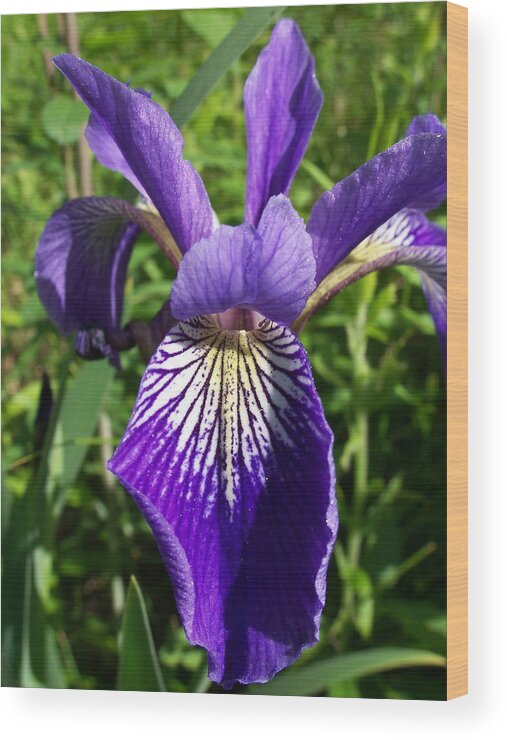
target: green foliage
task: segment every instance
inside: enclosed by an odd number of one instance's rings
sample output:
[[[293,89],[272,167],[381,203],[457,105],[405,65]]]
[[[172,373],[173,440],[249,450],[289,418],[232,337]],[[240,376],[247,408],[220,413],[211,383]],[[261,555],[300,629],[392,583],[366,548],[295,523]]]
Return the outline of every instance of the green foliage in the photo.
[[[125,610],[120,640],[121,644],[116,688],[120,690],[143,691],[165,691],[158,659],[156,655],[144,600],[137,580],[132,576],[130,582],[126,600]]]
[[[445,659],[440,655],[426,651],[403,648],[387,647],[370,649],[314,662],[310,665],[300,669],[289,669],[267,684],[251,687],[248,693],[257,694],[282,695],[314,695],[333,688],[336,684],[349,683],[370,675],[401,668],[420,666],[441,667],[445,666]]]
[[[72,144],[76,143],[79,139],[83,128],[88,118],[87,111],[79,100],[63,95],[57,95],[46,104],[43,109],[41,119],[43,131],[51,140],[61,145]]]
[[[179,126],[187,122],[197,106],[202,101],[212,88],[239,57],[243,54],[263,28],[277,19],[283,11],[283,7],[275,8],[251,8],[246,10],[239,20],[223,40],[213,51],[207,60],[192,78],[188,85],[179,97],[171,110],[172,117]],[[192,22],[191,27],[200,29],[200,35],[205,36],[208,41],[218,40],[217,35],[213,30],[219,28],[215,23],[207,25],[205,18],[206,11],[201,11]],[[192,10],[184,14],[185,21],[189,24],[189,17],[195,18]],[[203,33],[204,28],[208,29]]]
[[[207,681],[205,653],[187,643],[177,615],[169,582],[153,539],[132,500],[103,467],[127,423],[144,367],[136,351],[122,354],[122,372],[114,374],[104,363],[82,363],[52,327],[35,293],[32,255],[47,218],[71,195],[81,194],[79,149],[74,142],[87,117],[62,77],[45,71],[44,53],[55,54],[68,48],[57,17],[49,15],[48,36],[42,40],[35,16],[5,16],[2,26],[3,192],[2,240],[3,402],[3,684],[95,688],[153,688],[174,691],[222,691]],[[297,663],[260,691],[350,696],[440,699],[445,695],[445,606],[445,389],[439,352],[416,273],[400,267],[371,277],[344,291],[309,322],[302,335],[334,436],[341,525],[330,573],[320,643],[303,654]],[[445,120],[445,4],[426,3],[301,7],[284,11],[298,22],[313,51],[325,103],[291,195],[302,216],[307,217],[316,197],[374,153],[399,139],[413,115],[433,111]],[[121,79],[151,91],[155,100],[184,122],[185,154],[201,172],[221,222],[235,224],[242,220],[246,162],[242,88],[279,9],[265,9],[237,10],[79,14],[80,55]],[[137,244],[129,267],[124,318],[148,320],[167,298],[174,273],[154,244],[145,236]],[[133,189],[124,179],[92,162],[93,193],[134,199]],[[131,576],[143,584],[144,601]],[[124,639],[119,653],[117,636],[122,629]],[[146,670],[131,671],[146,660]]]

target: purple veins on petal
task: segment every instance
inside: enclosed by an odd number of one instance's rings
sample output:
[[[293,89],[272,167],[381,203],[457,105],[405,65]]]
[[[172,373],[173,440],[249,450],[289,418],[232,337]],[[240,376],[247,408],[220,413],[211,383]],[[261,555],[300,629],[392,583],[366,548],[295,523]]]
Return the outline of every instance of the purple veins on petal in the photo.
[[[406,138],[376,156],[321,196],[313,207],[307,227],[308,232],[312,238],[317,267],[317,284],[361,242],[400,210],[446,182],[446,136],[427,133],[420,133]]]
[[[358,255],[376,247],[386,248],[384,254],[376,257],[362,267],[364,274],[379,269],[396,265],[412,266],[417,269],[421,278],[422,288],[435,326],[445,365],[446,357],[447,300],[447,235],[446,230],[429,221],[423,212],[411,209],[405,209],[397,214],[371,235],[354,253]]]
[[[284,18],[275,25],[269,43],[260,54],[244,88],[244,96],[247,142],[247,178],[245,212],[245,219],[256,226],[265,206],[271,196],[289,192],[292,181],[306,149],[312,131],[322,106],[323,98],[315,73],[314,59],[297,25],[292,20]]]
[[[303,309],[307,299],[315,287],[315,259],[313,253],[311,237],[307,234],[304,221],[295,211],[288,198],[282,194],[271,198],[266,205],[257,228],[262,240],[262,252],[259,259],[259,274],[255,308],[264,315],[279,322],[288,324],[297,317]]]
[[[260,252],[262,241],[255,229],[249,223],[236,227],[221,225],[207,238],[194,245],[181,262],[171,293],[171,306],[173,315],[179,319],[186,319],[203,314],[222,312],[231,307],[251,304],[255,298],[257,287],[257,256]]]
[[[415,267],[421,276],[422,285],[445,357],[446,329],[447,237],[446,230],[429,221],[425,214],[421,210],[404,209],[383,224],[364,240],[341,262],[328,274],[308,300],[302,313],[293,326],[299,330],[313,314],[335,295],[371,272],[398,265],[405,265]]]
[[[68,54],[62,54],[54,58],[55,64],[65,76],[92,112],[96,127],[97,121],[109,133],[126,165],[161,215],[181,251],[185,252],[193,244],[210,233],[212,226],[212,211],[208,196],[200,177],[188,161],[183,159],[183,137],[167,112],[147,96],[128,87],[87,62]],[[123,173],[127,174],[124,163],[120,163]],[[112,152],[107,152],[106,157],[113,157]]]
[[[228,688],[234,683],[264,682],[297,658],[303,649],[316,642],[325,595],[325,576],[337,529],[332,439],[302,346],[288,328],[272,324],[258,331],[220,331],[210,318],[182,322],[169,332],[147,368],[127,430],[109,465],[136,501],[149,522],[173,582],[180,615],[189,641],[208,650],[210,678]]]
[[[375,270],[391,264],[415,266],[420,274],[423,291],[434,322],[445,363],[446,357],[447,299],[447,235],[446,230],[430,222],[422,211],[406,209],[395,216],[372,235],[367,242],[384,244],[393,249],[384,257],[377,260],[378,265]]]
[[[423,115],[416,116],[407,127],[406,136],[421,133],[432,133],[447,136],[447,132],[446,128],[435,114],[431,113]],[[416,208],[427,211],[437,208],[446,199],[447,191],[447,181],[428,192],[406,205],[412,208]]]
[[[85,136],[90,147],[99,162],[104,166],[113,171],[121,173],[137,190],[145,199],[149,200],[148,196],[142,185],[128,164],[115,141],[109,133],[101,118],[95,114],[91,113],[85,132]]]
[[[237,227],[221,226],[208,238],[194,245],[182,261],[171,294],[172,315],[182,320],[201,315],[221,312],[234,307],[250,308],[273,320],[288,324],[299,314],[315,286],[315,262],[310,238],[306,232],[304,222],[284,195],[270,198],[257,229],[247,223]]]
[[[118,328],[121,320],[124,287],[127,265],[135,242],[139,234],[139,227],[131,221],[125,211],[123,202],[115,199],[90,197],[69,201],[49,219],[39,240],[35,256],[35,279],[39,297],[52,321],[62,334],[68,334],[76,330],[96,329],[107,330]],[[114,353],[109,356],[114,365],[118,363]],[[80,340],[81,344],[87,340],[84,334]]]

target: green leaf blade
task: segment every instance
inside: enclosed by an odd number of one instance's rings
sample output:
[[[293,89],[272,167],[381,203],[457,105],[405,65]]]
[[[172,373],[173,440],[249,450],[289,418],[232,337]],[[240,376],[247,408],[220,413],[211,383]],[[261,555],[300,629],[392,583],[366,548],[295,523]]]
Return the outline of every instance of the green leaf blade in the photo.
[[[171,109],[171,115],[176,124],[181,127],[188,121],[196,109],[215,85],[231,66],[248,48],[252,42],[264,28],[273,22],[282,14],[284,7],[260,7],[247,9],[238,22],[221,43],[213,51],[206,61],[190,81]]]
[[[278,676],[268,684],[251,686],[248,692],[254,694],[285,695],[314,695],[341,682],[353,681],[373,674],[402,668],[425,667],[445,667],[445,657],[429,651],[409,648],[393,647],[386,647],[364,650],[318,661],[299,669],[292,669]]]
[[[113,369],[106,360],[83,364],[79,372],[66,389],[56,427],[54,445],[50,455],[50,464],[49,477],[54,487],[55,517],[59,516],[65,502],[67,492],[79,473],[94,433],[101,408],[114,373]]]
[[[121,647],[117,679],[117,689],[128,691],[165,691],[160,666],[156,654],[143,596],[137,580],[132,575],[128,590],[122,629]]]

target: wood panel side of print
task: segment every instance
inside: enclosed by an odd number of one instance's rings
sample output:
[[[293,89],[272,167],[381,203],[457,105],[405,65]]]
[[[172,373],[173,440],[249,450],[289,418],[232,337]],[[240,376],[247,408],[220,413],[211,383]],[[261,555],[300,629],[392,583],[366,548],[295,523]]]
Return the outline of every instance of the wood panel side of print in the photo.
[[[447,404],[448,422],[447,447],[447,692],[448,700],[468,693],[468,449],[467,419],[468,415],[468,384],[467,317],[468,295],[467,257],[468,215],[467,193],[468,189],[468,12],[466,8],[447,2],[447,74],[448,94],[447,101],[448,145],[448,382]]]

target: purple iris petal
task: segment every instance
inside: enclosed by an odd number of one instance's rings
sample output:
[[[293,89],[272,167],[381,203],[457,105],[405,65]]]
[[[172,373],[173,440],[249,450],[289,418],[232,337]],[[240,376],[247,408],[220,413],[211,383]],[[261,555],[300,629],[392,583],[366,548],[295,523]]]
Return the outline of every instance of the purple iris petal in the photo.
[[[167,112],[145,95],[135,91],[86,62],[69,54],[63,54],[56,57],[54,62],[112,137],[127,165],[161,215],[182,252],[186,251],[193,243],[210,234],[212,225],[212,213],[208,196],[200,177],[190,164],[182,158],[183,140],[181,134]]]
[[[441,349],[445,371],[447,356],[447,297],[446,288],[433,279],[429,272],[420,271],[422,289],[425,296],[428,307],[434,322],[439,344]]]
[[[316,642],[325,595],[325,576],[338,525],[332,456],[332,433],[325,420],[305,352],[290,329],[273,324],[255,332],[220,331],[212,320],[204,318],[181,323],[169,332],[147,368],[130,422],[109,467],[133,496],[151,526],[173,583],[179,611],[189,641],[208,649],[210,678],[228,688],[234,683],[264,682],[297,658],[303,649]]]
[[[430,133],[447,135],[447,131],[444,125],[436,115],[432,113],[427,113],[429,114],[420,115],[413,118],[411,122],[407,127],[405,135],[408,136],[419,133]]]
[[[421,279],[422,288],[431,314],[433,319],[445,366],[447,353],[447,233],[445,229],[429,221],[421,212],[409,210],[397,215],[399,219],[410,225],[410,235],[412,244],[405,255],[399,254],[399,264],[410,264],[406,261],[412,251],[418,260],[415,265],[418,269]],[[426,253],[429,246],[431,250],[431,254]],[[438,252],[434,247],[439,247]]]
[[[447,136],[447,132],[446,128],[435,114],[429,113],[429,114],[417,116],[413,119],[407,128],[406,135],[407,136],[419,133],[432,133]],[[409,207],[421,209],[427,211],[437,208],[446,198],[447,194],[447,184],[446,180],[443,184],[408,204]]]
[[[282,19],[274,27],[270,41],[259,56],[256,64],[245,84],[244,95],[248,153],[245,216],[246,220],[256,225],[270,196],[288,192],[297,169],[304,154],[313,128],[321,108],[323,98],[314,70],[314,59],[297,25],[291,19]]]
[[[392,247],[425,246],[447,246],[447,233],[445,229],[430,221],[422,211],[415,209],[403,209],[381,226],[367,239],[366,243],[382,244]]]
[[[412,202],[445,183],[446,177],[446,137],[435,134],[422,133],[407,137],[366,163],[319,198],[313,207],[307,229],[312,238],[317,265],[317,284],[364,239],[396,213]]]
[[[171,310],[176,319],[186,319],[204,314],[222,312],[231,307],[251,304],[255,299],[257,288],[257,256],[261,253],[262,241],[253,226],[246,224],[235,227],[224,225],[220,226],[207,238],[195,244],[182,260],[171,293]]]
[[[375,263],[375,270],[386,266],[403,264],[413,266],[424,272],[436,282],[445,290],[446,286],[446,269],[447,265],[446,230],[428,221],[423,212],[407,209],[397,214],[376,231],[358,248],[357,253],[375,246],[387,248],[385,253],[369,263],[365,263],[364,267],[368,268]]]
[[[416,267],[420,275],[422,288],[431,314],[434,322],[445,365],[446,361],[447,313],[446,275],[447,271],[447,250],[445,246],[419,246],[415,245],[410,247],[402,247],[394,250],[389,254],[372,262],[368,271],[379,269],[394,265],[406,265]]]
[[[91,149],[100,163],[104,166],[114,171],[121,173],[138,191],[144,198],[148,199],[147,193],[137,178],[132,171],[125,158],[100,117],[92,113],[89,118],[88,124],[85,132],[85,136]]]
[[[313,256],[311,240],[306,232],[304,223],[285,196],[281,195],[270,198],[257,229],[247,223],[237,227],[221,226],[208,238],[194,245],[182,261],[171,294],[172,315],[181,320],[205,314],[222,312],[233,307],[252,308],[269,318],[282,323],[290,323],[301,311],[314,288],[315,261]]]
[[[406,209],[397,214],[385,224],[374,232],[363,247],[368,248],[368,244],[382,244],[393,249],[363,266],[364,273],[394,265],[409,265],[417,268],[421,278],[422,286],[427,302],[429,310],[432,315],[445,362],[446,355],[447,303],[446,291],[447,285],[447,235],[446,230],[430,222],[421,211]]]
[[[376,270],[397,265],[408,265],[417,268],[421,277],[423,290],[436,326],[438,336],[445,355],[446,333],[446,288],[447,254],[446,245],[447,237],[446,230],[430,222],[422,211],[411,209],[404,209],[383,224],[357,246],[320,284],[317,289],[310,297],[303,312],[293,325],[299,331],[314,313],[335,295],[366,275]]]
[[[259,279],[255,307],[262,314],[281,323],[289,323],[296,318],[303,309],[307,299],[315,287],[315,259],[313,253],[311,237],[307,234],[303,219],[297,214],[287,197],[279,195],[271,198],[265,208],[258,226],[258,232],[262,238],[262,254],[259,269]]]
[[[120,323],[126,270],[133,246],[139,233],[139,229],[128,216],[123,202],[115,199],[90,197],[69,201],[49,219],[40,238],[35,255],[35,276],[38,294],[51,320],[64,335],[78,329],[98,328],[105,330],[118,328]]]

